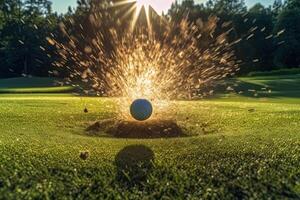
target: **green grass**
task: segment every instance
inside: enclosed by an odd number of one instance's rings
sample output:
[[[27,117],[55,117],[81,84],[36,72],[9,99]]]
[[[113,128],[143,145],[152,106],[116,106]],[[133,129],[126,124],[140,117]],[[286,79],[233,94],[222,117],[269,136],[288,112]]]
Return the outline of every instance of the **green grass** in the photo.
[[[292,68],[290,69],[281,69],[270,71],[265,71],[251,72],[247,75],[253,77],[260,76],[274,76],[291,75],[300,74],[300,68]]]
[[[139,140],[116,139],[104,137],[91,137],[86,135],[84,131],[88,124],[94,121],[109,118],[115,116],[115,105],[113,99],[98,98],[82,98],[65,96],[45,95],[5,95],[0,97],[1,109],[0,113],[1,123],[0,146],[0,198],[14,199],[41,198],[49,198],[53,199],[70,198],[88,199],[95,198],[122,199],[155,199],[164,197],[167,199],[232,198],[300,198],[300,137],[299,133],[300,121],[300,102],[291,104],[288,100],[270,100],[270,102],[241,101],[229,102],[220,100],[216,101],[180,101],[175,103],[178,112],[176,118],[179,124],[184,125],[189,133],[194,133],[193,137],[170,139]],[[136,144],[145,146],[153,151],[155,157],[153,169],[147,171],[147,178],[136,184],[120,180],[115,162],[115,157],[123,148]],[[90,151],[90,158],[85,161],[79,158],[80,151]],[[85,106],[89,109],[89,114],[82,113]],[[248,111],[255,108],[254,112]]]
[[[69,92],[73,90],[73,88],[71,87],[67,86],[65,87],[50,87],[32,88],[12,88],[0,89],[0,93],[60,93]]]
[[[227,87],[229,85],[234,89],[235,93],[240,93],[239,95],[233,94],[229,92],[229,94],[224,95],[223,90],[224,92],[224,86],[221,86],[220,93],[216,96],[224,98],[224,97],[232,99],[238,97],[238,99],[241,97],[249,98],[249,100],[253,99],[257,100],[272,99],[293,100],[298,100],[300,97],[300,75],[294,75],[270,76],[245,77],[242,77],[225,82]]]
[[[0,80],[0,93],[63,93],[70,92],[74,90],[74,88],[69,86],[65,86],[61,87],[56,85],[55,80],[54,78],[44,78],[34,77],[32,78],[24,77],[22,78],[1,79]]]
[[[266,85],[279,93],[266,96],[260,95],[254,98],[252,94],[230,95],[219,98],[200,101],[177,101],[172,103],[176,111],[174,118],[191,137],[168,139],[118,139],[107,137],[88,136],[83,130],[92,122],[117,116],[115,99],[103,98],[74,97],[69,94],[0,94],[0,199],[164,199],[248,199],[300,199],[300,100],[297,96],[300,90],[297,86],[299,76],[283,76],[285,77],[251,78],[241,78],[239,87],[245,90],[248,86],[260,88]],[[133,159],[149,156],[149,152],[153,152],[154,157],[151,164],[146,160],[138,166],[122,167],[120,160],[124,159],[131,163]],[[80,159],[81,151],[87,151],[91,154],[87,160]],[[86,106],[90,112],[82,112]],[[131,156],[126,158],[126,152]]]

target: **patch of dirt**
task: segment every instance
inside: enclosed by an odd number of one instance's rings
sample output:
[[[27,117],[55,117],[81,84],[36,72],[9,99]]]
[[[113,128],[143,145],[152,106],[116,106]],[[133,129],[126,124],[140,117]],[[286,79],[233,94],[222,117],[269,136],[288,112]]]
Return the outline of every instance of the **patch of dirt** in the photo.
[[[176,122],[169,120],[151,120],[143,122],[135,121],[126,121],[116,120],[110,119],[112,120],[105,120],[97,122],[88,127],[86,130],[88,134],[98,135],[98,133],[102,133],[104,132],[114,137],[121,138],[162,138],[177,137],[181,137],[186,136]]]
[[[86,127],[86,132],[88,132],[90,134],[96,134],[100,132],[107,132],[115,126],[115,125],[118,121],[119,120],[109,119],[105,119],[107,120],[102,120],[95,123],[94,123],[87,128]]]

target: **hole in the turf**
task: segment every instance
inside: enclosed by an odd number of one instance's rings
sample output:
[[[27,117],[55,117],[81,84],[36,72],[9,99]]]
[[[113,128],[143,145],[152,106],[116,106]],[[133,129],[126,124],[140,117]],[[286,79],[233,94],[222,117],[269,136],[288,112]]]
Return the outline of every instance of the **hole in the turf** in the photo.
[[[154,166],[154,155],[153,151],[149,148],[143,145],[130,145],[132,146],[128,146],[123,149],[117,154],[115,158],[115,162],[117,169],[117,175],[116,180],[117,178],[118,182],[125,186],[130,187],[135,185],[139,185],[145,182],[147,179],[148,174],[151,172]]]
[[[95,123],[90,126],[86,129],[87,133],[91,135],[98,135],[103,132],[115,137],[120,138],[160,138],[181,137],[186,136],[182,130],[177,124],[176,122],[169,120],[151,120],[143,122],[135,121],[130,121],[108,120],[104,120]]]

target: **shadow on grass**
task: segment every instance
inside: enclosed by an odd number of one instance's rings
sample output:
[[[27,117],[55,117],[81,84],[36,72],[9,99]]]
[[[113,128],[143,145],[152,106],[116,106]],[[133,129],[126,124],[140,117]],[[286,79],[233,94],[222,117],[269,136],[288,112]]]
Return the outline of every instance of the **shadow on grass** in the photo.
[[[269,77],[247,78],[243,78],[226,81],[225,83],[219,85],[216,89],[217,94],[222,94],[229,87],[233,88],[238,94],[245,97],[260,98],[279,98],[283,97],[292,98],[300,98],[300,91],[299,87],[300,83],[300,78],[296,76],[294,77],[278,77]]]
[[[148,174],[153,170],[154,166],[154,155],[153,151],[149,148],[143,145],[132,145],[124,148],[116,155],[115,160],[115,164],[117,168],[117,172],[116,179],[121,186],[128,188],[136,186],[140,186],[147,181]]]

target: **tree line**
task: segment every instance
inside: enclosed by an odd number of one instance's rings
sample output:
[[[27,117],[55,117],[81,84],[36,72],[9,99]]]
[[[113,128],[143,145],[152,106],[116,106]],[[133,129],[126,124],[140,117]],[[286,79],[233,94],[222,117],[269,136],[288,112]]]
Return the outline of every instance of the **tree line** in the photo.
[[[212,16],[216,16],[223,22],[230,21],[235,31],[231,34],[232,40],[239,40],[239,38],[244,38],[235,46],[236,56],[241,62],[241,74],[245,74],[253,71],[266,71],[284,68],[293,68],[300,67],[300,0],[287,0],[283,2],[280,0],[276,0],[273,5],[269,7],[265,7],[259,3],[250,8],[246,7],[244,0],[210,0],[203,4],[197,4],[192,0],[185,0],[180,3],[175,2],[170,9],[164,16],[169,18],[174,21],[179,20],[185,17],[190,21],[196,23],[199,18],[206,19]],[[51,2],[47,0],[0,0],[0,78],[31,75],[34,76],[49,76],[48,72],[52,70],[53,63],[59,59],[54,46],[50,44],[47,38],[51,37],[55,37],[57,41],[62,43],[66,41],[61,30],[61,25],[69,23],[70,19],[82,22],[89,17],[91,5],[95,6],[109,5],[111,2],[107,0],[78,0],[78,7],[74,10],[70,9],[66,14],[58,14],[52,10]],[[103,25],[102,29],[113,26],[118,27],[118,20],[106,22],[111,24]],[[74,25],[74,29],[79,28]],[[118,12],[112,12],[113,15]]]

